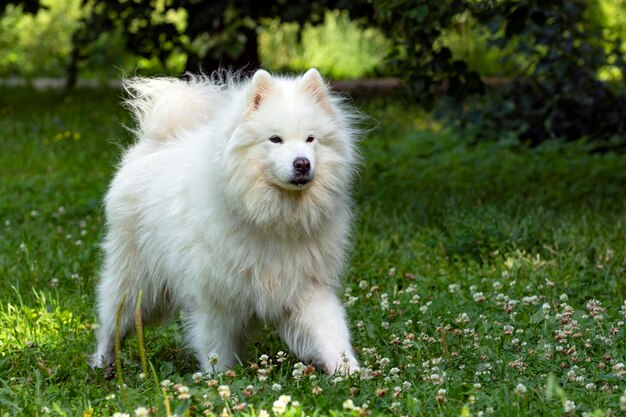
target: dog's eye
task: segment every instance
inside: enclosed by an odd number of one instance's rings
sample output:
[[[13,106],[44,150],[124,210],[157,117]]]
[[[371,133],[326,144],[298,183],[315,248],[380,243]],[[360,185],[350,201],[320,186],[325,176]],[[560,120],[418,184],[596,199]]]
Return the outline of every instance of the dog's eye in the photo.
[[[314,141],[315,139],[316,138],[312,135],[309,135],[306,140],[307,143],[310,143]]]
[[[269,138],[269,140],[273,143],[278,143],[276,144],[283,143],[283,142],[282,138],[276,135],[274,135]]]

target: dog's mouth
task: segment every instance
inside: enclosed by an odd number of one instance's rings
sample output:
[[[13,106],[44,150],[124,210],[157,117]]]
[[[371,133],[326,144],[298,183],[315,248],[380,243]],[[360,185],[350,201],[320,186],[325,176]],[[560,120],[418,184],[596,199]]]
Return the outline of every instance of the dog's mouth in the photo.
[[[294,173],[291,179],[285,182],[281,181],[274,183],[281,188],[286,190],[295,191],[306,189],[313,181],[314,176],[310,174],[304,174]]]
[[[311,180],[312,179],[310,175],[308,175],[296,174],[290,182],[290,184],[294,185],[298,187],[303,187],[308,184]]]

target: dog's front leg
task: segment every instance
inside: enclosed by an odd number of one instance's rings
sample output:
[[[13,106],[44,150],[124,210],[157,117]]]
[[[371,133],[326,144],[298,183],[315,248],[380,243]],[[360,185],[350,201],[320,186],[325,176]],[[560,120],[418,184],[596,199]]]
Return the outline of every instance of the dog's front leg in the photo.
[[[350,335],[347,325],[345,311],[332,287],[319,286],[311,289],[302,295],[302,299],[297,309],[288,313],[279,324],[279,330],[282,338],[294,354],[304,361],[311,361],[325,370],[329,375],[337,371],[344,373],[353,373],[359,371],[359,364],[354,354],[350,341]]]

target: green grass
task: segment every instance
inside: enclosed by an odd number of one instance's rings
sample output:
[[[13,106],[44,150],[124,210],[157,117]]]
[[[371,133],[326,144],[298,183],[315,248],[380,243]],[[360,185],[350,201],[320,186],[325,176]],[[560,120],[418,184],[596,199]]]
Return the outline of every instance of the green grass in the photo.
[[[314,415],[509,416],[620,415],[625,408],[626,318],[626,157],[618,154],[588,154],[584,143],[565,146],[552,143],[532,150],[502,142],[469,146],[459,136],[398,100],[369,99],[359,105],[377,126],[360,144],[366,161],[356,188],[357,216],[352,255],[344,294],[358,357],[369,375],[368,379],[330,377],[307,368],[302,372],[294,355],[276,356],[286,348],[271,325],[251,346],[251,360],[214,379],[197,374],[192,354],[185,348],[175,323],[163,329],[146,328],[145,349],[153,370],[143,377],[136,337],[127,340],[121,358],[125,387],[86,366],[85,357],[94,347],[94,290],[100,258],[98,246],[103,230],[101,201],[119,154],[119,144],[128,143],[129,135],[119,124],[130,122],[115,92],[79,91],[67,97],[23,89],[0,90],[0,395],[0,415],[49,415],[105,416],[120,412],[134,416],[138,407],[154,408],[155,415],[166,415],[165,396],[172,415],[201,415],[206,410],[254,415],[271,408],[281,395],[292,396],[286,415]],[[566,401],[574,401],[575,411],[565,411]]]

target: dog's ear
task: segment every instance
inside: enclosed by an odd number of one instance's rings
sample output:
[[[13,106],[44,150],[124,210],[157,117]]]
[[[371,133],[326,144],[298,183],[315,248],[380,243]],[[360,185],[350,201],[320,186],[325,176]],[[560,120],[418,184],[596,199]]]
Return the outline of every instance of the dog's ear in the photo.
[[[250,110],[252,111],[257,110],[261,103],[272,91],[274,87],[274,81],[271,75],[266,71],[261,69],[256,72],[252,78],[251,83],[251,97]]]
[[[304,92],[314,97],[314,98],[327,113],[334,114],[330,99],[328,88],[320,73],[315,68],[311,68],[303,75],[300,84]]]

